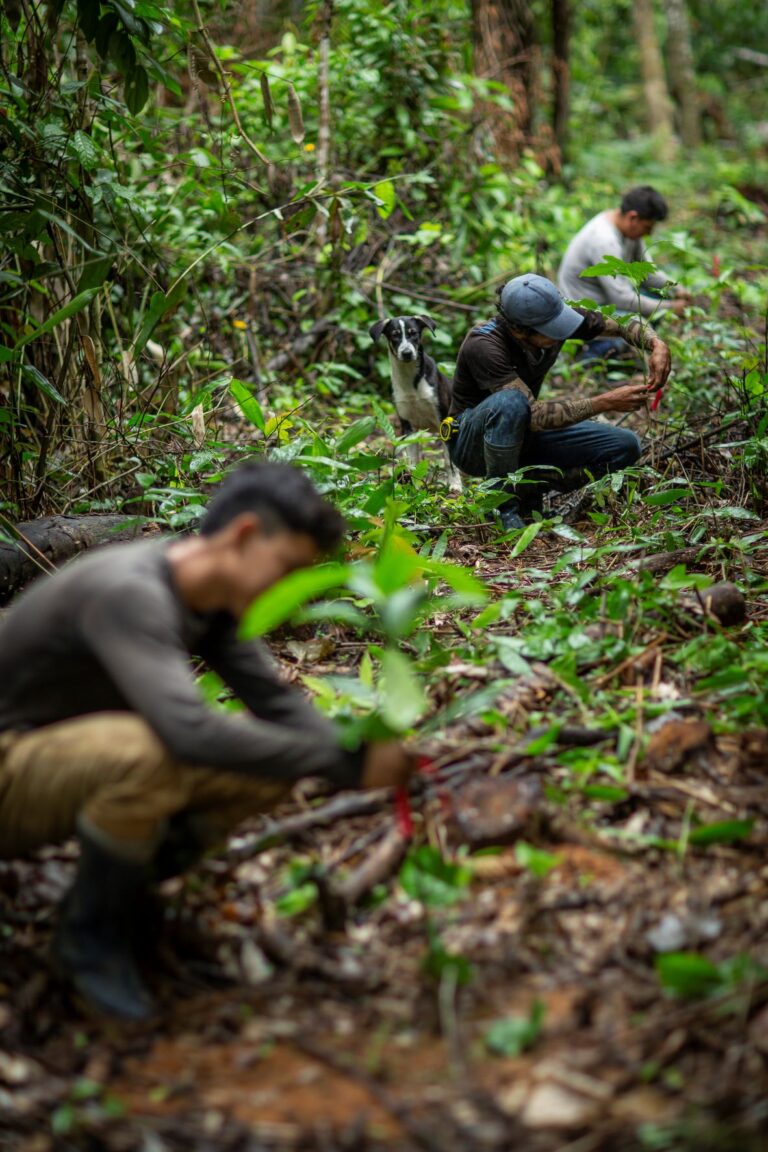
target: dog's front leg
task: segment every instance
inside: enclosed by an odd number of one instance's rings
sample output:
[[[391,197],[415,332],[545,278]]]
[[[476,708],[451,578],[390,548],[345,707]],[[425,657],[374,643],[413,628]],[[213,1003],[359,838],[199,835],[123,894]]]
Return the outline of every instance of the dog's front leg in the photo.
[[[448,445],[444,443],[443,446],[449,489],[453,493],[461,493],[463,490],[463,484],[461,472],[454,466],[451,460]]]
[[[421,457],[420,445],[417,442],[406,445],[405,452],[408,463],[412,469],[416,467],[420,461]],[[414,430],[412,424],[401,416],[399,416],[400,432],[401,436],[405,437],[411,434]]]

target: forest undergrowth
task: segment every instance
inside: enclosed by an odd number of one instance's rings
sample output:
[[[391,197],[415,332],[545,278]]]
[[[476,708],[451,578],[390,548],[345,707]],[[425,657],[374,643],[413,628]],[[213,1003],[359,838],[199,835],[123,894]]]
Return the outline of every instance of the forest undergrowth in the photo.
[[[434,764],[411,788],[413,828],[408,835],[388,794],[347,794],[329,798],[307,783],[282,810],[243,827],[226,849],[165,889],[153,968],[163,1016],[146,1032],[117,1032],[82,1015],[50,977],[45,956],[54,904],[72,876],[72,846],[0,866],[4,926],[0,949],[0,1094],[5,1120],[0,1146],[37,1152],[55,1148],[162,1149],[677,1149],[762,1148],[766,1126],[765,1030],[768,1019],[766,727],[767,601],[765,348],[758,332],[701,310],[682,336],[671,335],[678,373],[659,413],[632,417],[647,449],[637,468],[565,497],[553,494],[541,518],[506,540],[487,516],[497,496],[472,485],[462,497],[448,496],[436,450],[409,471],[382,397],[319,398],[269,407],[244,386],[231,385],[204,444],[183,451],[191,472],[255,451],[299,462],[340,505],[350,525],[350,554],[283,586],[254,606],[248,630],[268,632],[285,674],[352,731],[378,724],[409,735]],[[201,505],[199,488],[135,473],[155,511],[149,528],[192,525]],[[555,389],[595,388],[567,356]],[[232,707],[207,673],[200,683],[212,702]]]
[[[409,806],[385,793],[326,794],[311,780],[182,879],[167,882],[151,915],[146,968],[162,1009],[152,1026],[132,1031],[93,1020],[52,977],[47,954],[56,905],[75,872],[74,843],[0,865],[0,1150],[11,1152],[384,1152],[636,1152],[761,1152],[768,1132],[768,802],[764,780],[768,758],[768,385],[765,150],[756,111],[765,65],[738,59],[729,6],[707,25],[708,82],[730,89],[739,129],[672,166],[632,121],[638,98],[626,8],[586,4],[573,62],[575,112],[585,144],[554,179],[529,148],[509,164],[498,157],[485,118],[514,110],[506,90],[467,72],[467,5],[375,4],[339,0],[327,57],[317,50],[319,4],[260,59],[206,43],[201,12],[134,19],[132,5],[83,2],[30,25],[4,14],[2,160],[4,251],[0,275],[0,543],[13,542],[17,525],[44,516],[119,515],[140,534],[193,530],[215,485],[235,462],[264,455],[298,464],[344,513],[349,531],[345,554],[287,580],[254,604],[244,628],[266,636],[284,674],[338,722],[346,738],[399,734],[432,761],[411,785]],[[549,499],[524,531],[503,538],[491,515],[500,495],[477,481],[449,495],[435,440],[419,432],[423,461],[411,468],[393,422],[386,353],[369,340],[370,324],[386,315],[430,313],[438,328],[428,348],[448,373],[467,327],[492,312],[495,286],[528,269],[553,277],[569,237],[634,181],[660,187],[673,209],[650,255],[694,297],[685,317],[664,322],[675,370],[659,410],[625,417],[645,444],[637,467]],[[642,366],[584,369],[567,346],[546,394],[597,394]],[[200,687],[213,707],[236,708],[213,675],[200,669]],[[233,123],[233,109],[270,152],[267,167]]]

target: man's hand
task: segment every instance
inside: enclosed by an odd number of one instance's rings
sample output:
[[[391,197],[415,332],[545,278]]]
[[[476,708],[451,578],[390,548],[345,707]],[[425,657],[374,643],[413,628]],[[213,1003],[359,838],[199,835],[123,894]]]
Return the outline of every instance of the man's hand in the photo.
[[[685,297],[681,296],[678,296],[671,301],[668,309],[667,310],[678,316],[682,316],[685,312],[690,303],[690,298],[686,295]]]
[[[593,401],[593,407],[596,413],[608,412],[612,411],[629,412],[635,411],[641,408],[649,398],[649,386],[642,380],[641,382],[628,384],[596,397]]]
[[[366,752],[360,787],[370,789],[405,785],[416,770],[417,758],[415,754],[405,749],[399,741],[387,741],[371,744]]]
[[[648,388],[656,390],[664,387],[671,371],[671,356],[667,345],[657,337],[653,343],[648,363]]]

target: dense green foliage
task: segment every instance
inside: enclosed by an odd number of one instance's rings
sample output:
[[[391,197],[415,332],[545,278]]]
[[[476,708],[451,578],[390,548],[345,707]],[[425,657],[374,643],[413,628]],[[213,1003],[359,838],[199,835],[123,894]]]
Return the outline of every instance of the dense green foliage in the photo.
[[[330,709],[354,717],[377,703],[390,726],[409,728],[426,707],[397,648],[406,642],[422,676],[449,662],[449,647],[418,626],[437,612],[456,612],[460,658],[479,665],[495,657],[516,677],[534,660],[551,659],[577,710],[589,706],[601,724],[634,730],[634,703],[583,691],[583,668],[628,657],[650,611],[675,614],[677,587],[619,571],[603,591],[601,567],[645,553],[694,546],[749,584],[766,492],[765,356],[758,334],[767,273],[750,252],[753,228],[764,228],[764,211],[748,197],[761,162],[751,145],[747,82],[730,109],[745,147],[709,146],[684,169],[662,171],[628,111],[638,91],[624,4],[609,15],[589,3],[578,15],[573,54],[575,148],[567,184],[549,179],[532,150],[512,165],[494,154],[486,111],[515,112],[504,86],[473,77],[468,6],[451,0],[414,3],[337,0],[324,73],[322,4],[308,4],[303,28],[289,29],[261,59],[213,44],[203,18],[222,29],[227,13],[85,0],[4,14],[0,181],[3,189],[2,511],[11,520],[49,510],[121,509],[180,529],[197,517],[209,486],[234,458],[265,451],[301,463],[344,510],[359,547],[379,556],[372,566],[336,574],[347,590],[307,619],[375,632],[355,684],[313,681]],[[691,425],[720,423],[730,444],[728,474],[676,474],[675,459],[594,485],[589,537],[554,515],[532,523],[508,551],[511,564],[524,563],[547,538],[561,543],[550,567],[528,567],[525,594],[506,588],[474,625],[466,607],[478,590],[444,562],[452,525],[480,525],[499,497],[478,485],[449,502],[430,458],[409,472],[391,422],[385,355],[370,345],[367,329],[378,312],[430,311],[439,325],[432,350],[448,369],[467,324],[491,306],[494,283],[526,267],[552,275],[571,234],[623,186],[644,179],[663,186],[674,212],[651,252],[696,295],[698,305],[684,322],[668,325],[677,375],[655,435],[660,446]],[[736,723],[764,719],[754,688],[764,671],[757,627],[736,670],[726,636],[692,637],[677,657]],[[723,14],[696,12],[696,43],[705,76],[718,73],[713,45]],[[627,621],[621,638],[588,640],[590,626],[606,614]],[[326,581],[283,601],[277,616],[331,586]],[[560,387],[581,387],[579,369],[565,356]],[[534,8],[544,55],[547,51],[546,10]],[[617,83],[605,115],[605,74]]]
[[[193,11],[142,3],[68,3],[4,11],[0,135],[3,234],[2,285],[4,446],[0,455],[6,510],[16,518],[55,508],[130,507],[158,514],[153,488],[196,488],[216,452],[217,415],[229,405],[228,382],[233,376],[269,393],[271,414],[306,405],[308,392],[362,406],[373,365],[365,333],[379,300],[388,311],[430,309],[438,320],[437,353],[449,363],[469,318],[488,304],[493,279],[527,266],[552,273],[569,236],[585,217],[636,175],[662,183],[675,209],[664,258],[692,289],[717,302],[738,259],[745,232],[762,214],[737,188],[753,180],[752,158],[729,142],[684,172],[659,172],[622,100],[621,76],[637,84],[624,8],[580,11],[574,39],[574,164],[571,189],[549,182],[532,154],[511,168],[495,156],[483,112],[490,101],[513,114],[506,90],[472,76],[468,6],[454,1],[378,4],[357,0],[336,3],[328,66],[329,134],[326,148],[320,122],[320,5],[307,5],[306,25],[287,32],[263,60],[242,57],[233,49],[209,50],[210,39]],[[319,320],[335,333],[291,360],[289,373],[269,371],[271,356]],[[712,45],[722,33],[719,8],[709,22],[699,13],[696,39],[707,77],[717,70]],[[734,365],[741,346],[716,323],[704,335]],[[743,117],[756,76],[742,60],[733,112]],[[721,277],[710,276],[712,213],[722,222]],[[210,428],[205,445],[195,442],[187,417],[202,403]],[[760,301],[760,279],[736,288],[748,309]],[[216,71],[227,74],[246,143]],[[614,83],[609,108],[604,108],[606,69]],[[536,12],[542,42],[547,36],[544,7]],[[319,418],[337,417],[327,405],[318,407]],[[207,13],[221,28],[227,16]]]

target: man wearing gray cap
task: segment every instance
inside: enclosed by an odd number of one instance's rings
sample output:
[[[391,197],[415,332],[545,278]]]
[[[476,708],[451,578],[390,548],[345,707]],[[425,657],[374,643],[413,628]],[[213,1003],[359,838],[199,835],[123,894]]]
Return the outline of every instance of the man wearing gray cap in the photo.
[[[644,406],[652,392],[665,386],[671,367],[669,350],[649,325],[635,318],[620,322],[597,311],[567,305],[553,283],[536,274],[524,274],[509,281],[499,290],[497,316],[469,331],[458,354],[448,432],[452,464],[470,475],[504,480],[511,474],[534,465],[552,469],[547,485],[574,487],[574,472],[581,483],[634,464],[642,451],[640,441],[634,432],[590,419],[599,413],[636,411]],[[648,353],[647,381],[627,384],[592,398],[539,400],[539,392],[566,339],[590,340],[617,336]],[[510,496],[498,509],[504,532],[524,527],[524,517],[540,501],[545,484],[541,480],[516,488],[503,483]]]

